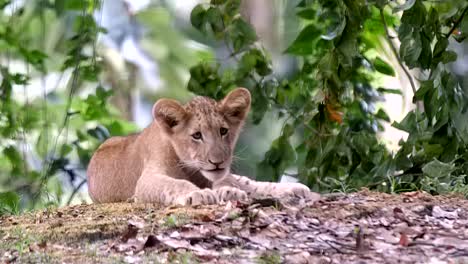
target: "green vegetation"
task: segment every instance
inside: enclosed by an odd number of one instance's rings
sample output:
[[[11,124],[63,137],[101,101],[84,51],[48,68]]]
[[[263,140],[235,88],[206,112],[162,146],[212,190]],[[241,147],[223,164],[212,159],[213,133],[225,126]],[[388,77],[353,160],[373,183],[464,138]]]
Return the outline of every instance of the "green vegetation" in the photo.
[[[191,220],[190,216],[184,213],[176,213],[166,216],[163,220],[162,227],[169,229],[178,227],[183,225],[187,223]]]
[[[468,169],[467,84],[463,85],[450,71],[449,64],[459,59],[449,44],[456,41],[463,42],[468,34],[468,4],[465,0],[442,1],[406,0],[400,4],[385,0],[342,0],[298,1],[289,31],[299,33],[284,52],[298,63],[290,76],[282,76],[275,72],[269,52],[263,48],[254,29],[240,13],[241,0],[214,0],[197,6],[191,12],[190,19],[193,29],[187,34],[214,47],[225,45],[229,50],[229,58],[214,59],[210,51],[192,49],[181,44],[186,37],[171,26],[174,16],[163,6],[152,6],[137,15],[149,29],[149,37],[142,41],[146,48],[158,43],[149,53],[159,61],[162,77],[172,97],[187,98],[189,92],[221,99],[233,87],[242,86],[251,90],[253,100],[250,120],[254,125],[273,121],[264,117],[269,113],[282,122],[281,131],[257,166],[256,179],[278,181],[286,169],[295,169],[300,180],[316,191],[352,191],[364,187],[389,192],[397,192],[422,189],[434,193],[458,192],[468,195],[467,178]],[[69,203],[75,194],[64,191],[64,181],[75,190],[87,183],[84,172],[93,152],[107,137],[127,134],[137,130],[136,125],[122,117],[122,112],[108,102],[114,95],[104,84],[107,79],[114,80],[114,93],[141,83],[120,80],[124,74],[98,52],[97,35],[107,31],[96,24],[93,14],[101,5],[100,1],[34,0],[8,13],[13,1],[0,0],[0,214],[15,214],[25,209],[38,208]],[[409,80],[415,94],[413,101],[415,108],[402,120],[391,125],[408,133],[408,138],[399,142],[399,151],[390,152],[377,134],[390,119],[379,103],[385,93],[402,94],[398,88],[381,86],[382,76],[395,76],[401,70]],[[59,76],[56,89],[45,90],[45,79],[54,74]],[[181,89],[189,76],[187,90]],[[148,97],[156,100],[158,94],[151,93]],[[399,63],[393,66],[389,57]],[[60,86],[61,79],[69,80]]]
[[[277,264],[281,263],[281,257],[279,253],[274,251],[272,252],[266,252],[261,256],[257,259],[256,263],[261,264]]]
[[[284,124],[280,135],[272,144],[264,159],[257,167],[257,178],[264,180],[278,180],[286,168],[297,166],[300,180],[317,191],[354,190],[365,186],[391,192],[420,189],[436,193],[456,191],[468,194],[466,187],[468,131],[463,121],[468,103],[464,90],[447,68],[447,64],[456,60],[457,56],[448,46],[450,37],[462,42],[468,33],[467,3],[463,1],[444,2],[413,0],[400,5],[390,1],[305,1],[301,1],[297,6],[297,15],[302,20],[303,28],[285,52],[297,58],[300,63],[299,69],[291,79],[277,79],[265,50],[259,46],[253,28],[237,13],[240,1],[231,0],[199,5],[192,11],[191,20],[194,27],[230,47],[232,56],[237,62],[234,68],[220,70],[220,65],[204,62],[192,68],[188,89],[196,93],[219,98],[236,85],[247,87],[253,93],[252,123],[259,123],[267,111],[275,111]],[[416,94],[413,100],[418,107],[393,126],[409,133],[408,140],[400,142],[400,150],[393,155],[376,136],[383,128],[382,123],[390,120],[384,109],[379,109],[376,104],[384,93],[401,93],[401,91],[375,85],[381,75],[395,75],[395,70],[380,55],[384,44],[391,43],[396,58],[407,73]],[[406,67],[420,71],[420,88],[416,91],[415,76],[411,76]],[[392,42],[391,29],[396,29],[401,45],[398,52]]]

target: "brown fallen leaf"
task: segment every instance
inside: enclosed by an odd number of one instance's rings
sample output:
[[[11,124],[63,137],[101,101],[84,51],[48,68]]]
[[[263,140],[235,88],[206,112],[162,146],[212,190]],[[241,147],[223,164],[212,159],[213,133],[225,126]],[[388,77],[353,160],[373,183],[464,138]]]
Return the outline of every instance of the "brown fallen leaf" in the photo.
[[[403,232],[399,234],[401,235],[400,236],[399,245],[406,247],[408,246],[410,241],[409,240],[408,236]]]
[[[121,241],[125,243],[126,242],[130,239],[134,238],[137,236],[139,228],[135,225],[133,223],[129,223],[126,230],[122,236],[121,239]]]
[[[124,243],[128,241],[129,239],[134,238],[137,236],[138,232],[138,228],[137,228],[133,225],[128,225],[127,229],[120,239]]]
[[[215,220],[215,216],[214,213],[211,212],[211,213],[198,214],[193,217],[193,219],[203,222],[211,222]]]
[[[401,208],[395,207],[393,210],[393,214],[395,218],[402,221],[403,222],[409,223],[408,219],[407,219],[405,214]]]
[[[45,249],[47,246],[47,242],[44,240],[42,241],[38,243],[37,242],[37,246],[41,249]]]

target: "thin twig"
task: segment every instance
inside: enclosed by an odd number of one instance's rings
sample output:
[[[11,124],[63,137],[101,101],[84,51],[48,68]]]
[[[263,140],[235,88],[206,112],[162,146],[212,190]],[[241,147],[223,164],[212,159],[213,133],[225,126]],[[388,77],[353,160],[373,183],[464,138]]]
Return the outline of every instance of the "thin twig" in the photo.
[[[52,168],[53,162],[54,157],[58,146],[59,140],[62,134],[65,130],[65,137],[68,138],[69,121],[70,117],[69,113],[71,108],[73,96],[78,88],[80,79],[79,80],[80,60],[79,55],[81,51],[80,49],[77,49],[73,56],[75,56],[74,61],[75,64],[72,73],[70,87],[65,108],[66,109],[65,114],[62,125],[58,131],[58,133],[55,137],[54,143],[51,146],[51,152],[50,156],[52,159],[44,163],[45,169],[43,169],[42,173],[40,180],[40,185],[39,189],[35,192],[33,202],[33,207],[39,199],[37,199],[42,193],[44,187],[49,176],[48,174]],[[80,34],[84,29],[85,25],[82,23],[80,23],[80,27],[78,31]],[[87,10],[83,9],[81,14],[82,16],[86,15],[86,11]],[[67,139],[64,140],[66,143]]]
[[[414,94],[416,93],[416,87],[414,83],[413,79],[410,73],[406,68],[403,63],[399,55],[397,50],[393,44],[391,40],[391,39],[387,23],[384,16],[383,9],[380,9],[380,14],[381,20],[385,29],[386,34],[386,38],[394,55],[396,58],[401,68],[402,68],[406,75],[409,80],[412,89]]]
[[[72,193],[67,201],[66,205],[70,205],[70,204],[72,201],[74,197],[78,192],[81,187],[88,181],[85,179],[83,180],[74,188]]]

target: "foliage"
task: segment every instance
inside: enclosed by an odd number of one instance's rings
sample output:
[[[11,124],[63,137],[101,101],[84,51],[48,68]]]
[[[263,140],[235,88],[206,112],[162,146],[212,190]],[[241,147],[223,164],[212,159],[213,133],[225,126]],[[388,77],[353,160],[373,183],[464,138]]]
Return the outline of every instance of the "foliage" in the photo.
[[[150,30],[150,37],[159,41],[153,55],[162,63],[161,72],[171,88],[185,82],[180,70],[195,63],[197,56],[207,59],[190,68],[189,91],[219,99],[236,86],[248,87],[253,97],[251,119],[254,124],[260,124],[268,112],[274,113],[283,124],[281,131],[257,167],[257,179],[278,181],[286,170],[296,170],[300,180],[318,191],[350,191],[364,186],[390,192],[419,189],[440,193],[456,191],[468,194],[467,179],[468,162],[467,145],[468,137],[466,92],[446,66],[460,58],[450,48],[450,41],[464,42],[468,33],[468,3],[462,0],[446,1],[407,0],[401,4],[385,0],[341,0],[299,1],[295,18],[301,21],[298,34],[283,52],[298,61],[298,69],[293,76],[283,77],[274,72],[269,54],[259,43],[255,30],[240,14],[240,0],[214,0],[194,7],[190,17],[191,24],[213,43],[219,42],[228,47],[234,65],[213,61],[208,52],[200,51],[196,54],[186,50],[182,35],[171,31],[170,14],[160,7],[138,14],[151,25],[159,25]],[[96,50],[96,35],[106,31],[95,24],[93,13],[101,5],[100,1],[35,0],[9,12],[4,12],[13,1],[0,1],[0,136],[0,214],[14,214],[23,209],[62,203],[64,181],[78,189],[87,182],[84,172],[93,152],[102,141],[111,136],[128,134],[136,129],[133,124],[121,119],[117,110],[107,104],[111,93],[101,81],[106,69]],[[408,133],[408,139],[400,141],[400,149],[395,153],[389,152],[378,136],[385,123],[392,121],[379,105],[385,93],[401,94],[401,91],[377,85],[384,75],[395,76],[398,71],[391,63],[392,59],[384,55],[385,42],[389,42],[394,58],[410,80],[415,94],[413,100],[416,108],[393,126]],[[59,80],[71,74],[67,84],[48,91],[44,85],[46,78],[58,73]],[[401,44],[399,48],[392,42],[397,37]],[[407,68],[419,73],[413,77]]]
[[[401,5],[386,0],[362,1],[337,0],[301,1],[297,6],[297,16],[303,20],[303,29],[285,51],[300,61],[300,69],[293,78],[281,79],[273,73],[267,53],[259,44],[253,28],[239,14],[240,0],[214,1],[196,6],[191,13],[192,25],[208,36],[224,43],[231,50],[231,57],[237,61],[236,66],[228,69],[220,69],[220,63],[202,62],[192,68],[188,89],[199,94],[220,98],[236,85],[248,88],[252,94],[252,122],[258,125],[267,111],[274,110],[284,123],[280,136],[274,141],[257,169],[257,179],[277,180],[287,168],[297,168],[299,179],[318,191],[350,190],[366,186],[392,192],[420,188],[436,193],[458,190],[466,184],[467,155],[466,146],[468,131],[462,121],[468,103],[460,86],[448,70],[446,64],[456,59],[456,54],[448,48],[448,39],[454,36],[461,42],[467,34],[465,30],[467,3],[459,0],[449,4],[436,1],[409,0]],[[398,60],[404,68],[418,69],[423,73],[414,103],[422,102],[424,107],[412,111],[400,122],[392,125],[409,133],[408,139],[401,142],[401,149],[393,156],[378,139],[377,133],[383,130],[382,123],[391,121],[385,111],[375,106],[384,93],[399,93],[401,91],[375,86],[381,74],[395,76],[395,70],[384,58],[377,56],[385,39],[391,43],[390,30],[393,26],[397,30],[401,45],[399,51],[391,44]],[[448,186],[443,190],[437,187]]]
[[[123,59],[117,55],[107,53],[106,47],[97,44],[97,34],[108,33],[95,23],[101,19],[95,11],[103,7],[103,2],[96,0],[76,1],[62,0],[0,1],[0,134],[2,138],[0,142],[0,214],[17,212],[27,208],[69,203],[75,195],[86,183],[86,167],[95,149],[110,136],[126,135],[137,130],[135,125],[121,118],[121,111],[107,103],[116,90],[119,97],[125,89],[140,86],[143,82],[132,83],[130,75],[134,65],[121,65]],[[186,81],[189,66],[195,64],[200,57],[211,58],[208,48],[190,48],[183,33],[173,29],[173,17],[167,8],[152,5],[134,16],[148,29],[140,44],[161,67],[160,76],[171,96],[187,96],[188,92],[181,88]],[[145,98],[155,99],[154,90],[151,95],[144,94]]]
[[[398,34],[401,41],[400,56],[409,68],[418,68],[427,72],[427,77],[420,81],[420,87],[412,100],[416,103],[422,102],[423,107],[410,112],[400,123],[394,123],[393,126],[408,132],[409,136],[405,142],[401,142],[401,147],[395,157],[395,169],[403,172],[403,174],[412,176],[407,179],[412,184],[422,182],[422,187],[432,192],[439,193],[451,190],[456,190],[468,196],[468,189],[466,188],[468,168],[468,128],[464,125],[466,118],[466,111],[468,104],[466,93],[461,86],[447,68],[446,64],[457,59],[455,52],[448,49],[449,38],[453,38],[458,41],[463,41],[467,33],[467,28],[459,28],[461,24],[466,24],[467,19],[468,2],[454,2],[450,9],[443,13],[438,12],[448,9],[446,5],[426,4],[419,0],[407,5],[404,9]],[[458,30],[463,33],[457,34]]]
[[[65,175],[72,185],[82,186],[85,182],[80,171],[88,162],[93,152],[102,141],[110,136],[126,134],[134,129],[132,125],[119,119],[116,112],[107,106],[106,101],[111,93],[97,83],[101,68],[94,50],[97,33],[105,31],[94,23],[93,10],[99,7],[99,1],[32,1],[8,15],[2,12],[0,16],[0,63],[1,78],[0,93],[0,133],[3,139],[0,145],[0,187],[5,188],[0,190],[0,213],[16,213],[22,208],[41,206],[51,203],[60,203],[63,194],[62,185],[63,179],[54,176]],[[38,93],[30,90],[31,84],[39,79],[45,82],[46,75],[61,72],[60,79],[64,77],[65,72],[71,72],[71,77],[64,93],[57,89],[51,92],[47,90],[42,82],[42,91]],[[52,43],[45,41],[52,39],[55,32],[46,32],[46,29],[55,28],[67,21],[72,21],[71,30],[65,37]],[[94,84],[95,93],[79,96],[90,84]],[[16,64],[25,64],[26,72],[22,71]],[[2,7],[8,6],[8,0]]]
[[[19,202],[20,198],[19,197],[16,193],[12,192],[2,192],[4,193],[0,193],[0,215],[5,214],[15,214],[19,212]]]

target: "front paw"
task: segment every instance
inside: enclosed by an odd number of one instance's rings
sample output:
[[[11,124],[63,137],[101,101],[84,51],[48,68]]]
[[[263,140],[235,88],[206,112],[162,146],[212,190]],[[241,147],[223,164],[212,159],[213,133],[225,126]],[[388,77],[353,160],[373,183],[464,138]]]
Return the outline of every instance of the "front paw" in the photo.
[[[246,201],[248,196],[246,192],[234,187],[224,186],[215,190],[217,197],[220,202],[235,201]]]
[[[178,199],[177,199],[176,203],[184,206],[191,205],[201,205],[216,204],[218,203],[217,194],[213,190],[209,189],[201,189],[203,190],[199,190],[193,191]]]
[[[275,190],[280,197],[285,196],[294,196],[302,198],[306,198],[310,196],[312,194],[311,193],[310,189],[306,186],[300,183],[278,183],[275,189],[277,190]]]

